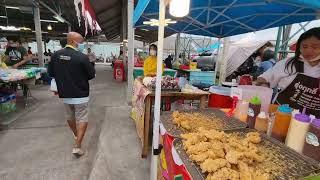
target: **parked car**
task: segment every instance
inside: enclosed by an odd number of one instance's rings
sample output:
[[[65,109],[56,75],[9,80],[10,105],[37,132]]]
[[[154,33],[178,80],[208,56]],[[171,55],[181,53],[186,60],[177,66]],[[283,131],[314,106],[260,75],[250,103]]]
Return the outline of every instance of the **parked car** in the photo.
[[[217,59],[216,55],[214,55],[210,53],[204,53],[206,54],[202,54],[195,58],[195,59],[197,62],[197,68],[205,71],[214,71],[215,69],[215,64]]]

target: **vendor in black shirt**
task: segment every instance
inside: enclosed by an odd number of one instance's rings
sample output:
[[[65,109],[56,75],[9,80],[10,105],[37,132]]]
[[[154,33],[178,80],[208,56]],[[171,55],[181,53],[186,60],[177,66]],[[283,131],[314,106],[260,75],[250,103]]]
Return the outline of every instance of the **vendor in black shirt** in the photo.
[[[8,44],[5,52],[6,58],[6,65],[8,66],[12,66],[12,68],[18,68],[22,66],[32,59],[32,55],[28,55],[27,51],[16,38],[10,37],[8,37]]]

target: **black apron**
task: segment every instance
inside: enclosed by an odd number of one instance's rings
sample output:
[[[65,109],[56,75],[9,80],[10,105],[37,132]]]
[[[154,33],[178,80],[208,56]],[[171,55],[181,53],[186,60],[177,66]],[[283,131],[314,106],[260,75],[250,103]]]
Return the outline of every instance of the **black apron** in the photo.
[[[281,105],[282,104],[289,104],[290,107],[300,110],[301,113],[304,107],[305,109],[306,107],[306,114],[310,115],[310,114],[314,115],[318,118],[320,118],[320,80],[319,78],[315,78],[305,75],[302,73],[298,73],[296,77],[288,87],[284,90],[279,93],[277,97],[276,102]]]

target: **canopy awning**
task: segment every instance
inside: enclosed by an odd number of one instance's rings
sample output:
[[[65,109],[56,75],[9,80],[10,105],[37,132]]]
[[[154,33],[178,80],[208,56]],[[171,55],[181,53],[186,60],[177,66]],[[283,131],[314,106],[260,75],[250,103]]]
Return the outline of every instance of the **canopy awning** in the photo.
[[[188,15],[183,18],[178,19],[173,17],[168,13],[166,14],[166,18],[177,20],[177,24],[169,24],[165,30],[167,34],[182,33],[215,37],[226,37],[270,28],[302,22],[314,20],[320,17],[320,0],[191,0],[190,11]],[[139,0],[134,13],[134,20],[136,28],[152,30],[157,30],[156,26],[151,27],[151,26],[142,24],[145,21],[149,21],[152,19],[158,19],[159,9],[158,4],[158,0]]]

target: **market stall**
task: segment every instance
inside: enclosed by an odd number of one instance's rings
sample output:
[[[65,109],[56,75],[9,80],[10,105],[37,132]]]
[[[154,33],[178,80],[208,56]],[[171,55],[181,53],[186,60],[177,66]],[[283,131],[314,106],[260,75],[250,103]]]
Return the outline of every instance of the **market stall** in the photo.
[[[155,94],[154,88],[144,84],[147,84],[144,79],[139,78],[134,81],[134,88],[133,92],[134,92],[132,100],[132,109],[131,118],[135,121],[136,125],[137,133],[142,143],[142,157],[147,157],[149,145],[149,140],[150,134],[149,132],[152,125],[152,119],[153,121],[152,112],[154,102]],[[161,94],[163,100],[163,110],[170,110],[171,103],[180,100],[199,100],[199,109],[204,109],[206,106],[206,102],[208,95],[208,93],[200,90],[192,91],[183,90],[183,92],[179,91],[177,81],[176,84],[171,88],[166,87],[162,86],[164,90]]]
[[[168,32],[177,32],[217,37],[221,38],[253,31],[290,24],[317,19],[317,14],[316,7],[319,8],[320,4],[318,1],[300,1],[290,0],[266,2],[262,0],[258,0],[250,2],[238,0],[234,1],[187,1],[183,5],[181,2],[173,0],[169,1],[162,0],[157,3],[157,1],[139,1],[134,16],[134,23],[136,23],[136,28],[140,28],[155,29],[147,25],[146,21],[152,21],[159,26],[158,31],[158,43],[159,47],[158,52],[158,63],[156,96],[154,116],[155,117],[153,129],[153,155],[151,161],[151,179],[157,179],[157,170],[159,146],[159,131],[161,92],[161,68],[163,48],[164,27],[168,25],[166,17],[166,5],[169,5],[169,11],[173,18],[179,17],[179,21],[175,24],[170,25],[166,30]],[[210,174],[206,179],[220,179],[214,173],[219,169],[220,176],[233,175],[238,176],[234,170],[230,170],[231,165],[229,161],[219,159],[216,161],[206,156],[205,161],[210,160],[201,167],[203,173]],[[248,106],[252,106],[250,110],[244,113],[239,113],[240,115],[249,113],[248,126],[253,129],[255,125],[255,120],[258,115],[257,111],[259,103],[261,109],[261,100],[256,97],[251,100]],[[220,65],[220,81],[224,81],[227,66],[227,62],[224,61],[229,48],[229,43],[228,38],[224,38],[224,43],[223,54],[219,61]],[[246,143],[252,138],[259,141],[249,143],[257,144],[265,142],[263,136],[255,132],[246,134],[247,138]],[[288,119],[288,107],[282,107],[278,110],[281,118]],[[208,150],[208,146],[213,146],[206,140],[198,140],[198,142],[204,142],[197,147],[193,149],[203,149]],[[248,165],[240,163],[238,167],[240,172],[250,172]],[[167,178],[188,179],[187,177],[183,178],[183,174],[191,174],[187,172],[184,172],[172,177]],[[203,134],[189,134],[190,139],[203,136]],[[240,144],[244,138],[234,137],[232,141],[239,141]],[[181,159],[177,158],[172,159],[177,161],[179,166],[183,165]],[[281,135],[285,134],[286,128],[280,127]],[[229,137],[228,135],[222,134],[228,132],[219,132],[218,135]],[[311,164],[313,170],[317,169],[316,164]],[[238,160],[238,156],[232,157],[231,160]],[[290,170],[290,163],[284,165]],[[237,98],[235,97],[233,107],[235,107]],[[233,114],[233,109],[228,114],[229,117]],[[280,9],[282,13],[275,12]],[[252,153],[257,159],[263,161]],[[159,19],[156,23],[153,19]],[[245,152],[244,157],[249,156]],[[187,146],[183,149],[189,150]],[[229,141],[227,138],[222,141]],[[233,151],[237,155],[238,151]],[[305,166],[302,163],[298,165]],[[196,176],[192,179],[198,179]],[[184,141],[188,141],[187,137]],[[297,157],[297,153],[293,156]],[[195,143],[190,144],[195,146]],[[191,154],[188,154],[190,159]],[[307,160],[306,162],[312,163]],[[169,165],[164,163],[165,166]],[[309,12],[303,15],[301,14]],[[160,157],[163,157],[161,153]]]
[[[15,109],[16,96],[18,87],[20,87],[23,91],[23,95],[25,102],[25,106],[27,106],[29,102],[29,98],[32,97],[31,94],[29,86],[31,85],[35,85],[35,81],[41,77],[41,73],[45,73],[47,70],[44,68],[38,68],[32,67],[34,68],[24,69],[16,69],[0,68],[0,93],[1,97],[0,106],[0,113],[8,113],[14,111]]]
[[[159,169],[162,179],[175,179],[180,177],[182,179],[241,179],[297,179],[309,176],[311,180],[318,178],[313,176],[318,173],[320,169],[319,162],[303,154],[297,152],[291,148],[262,132],[254,129],[246,128],[247,124],[234,118],[226,116],[225,112],[218,109],[197,110],[199,111],[185,111],[165,113],[161,115],[160,134],[160,141],[163,147],[160,157]]]

